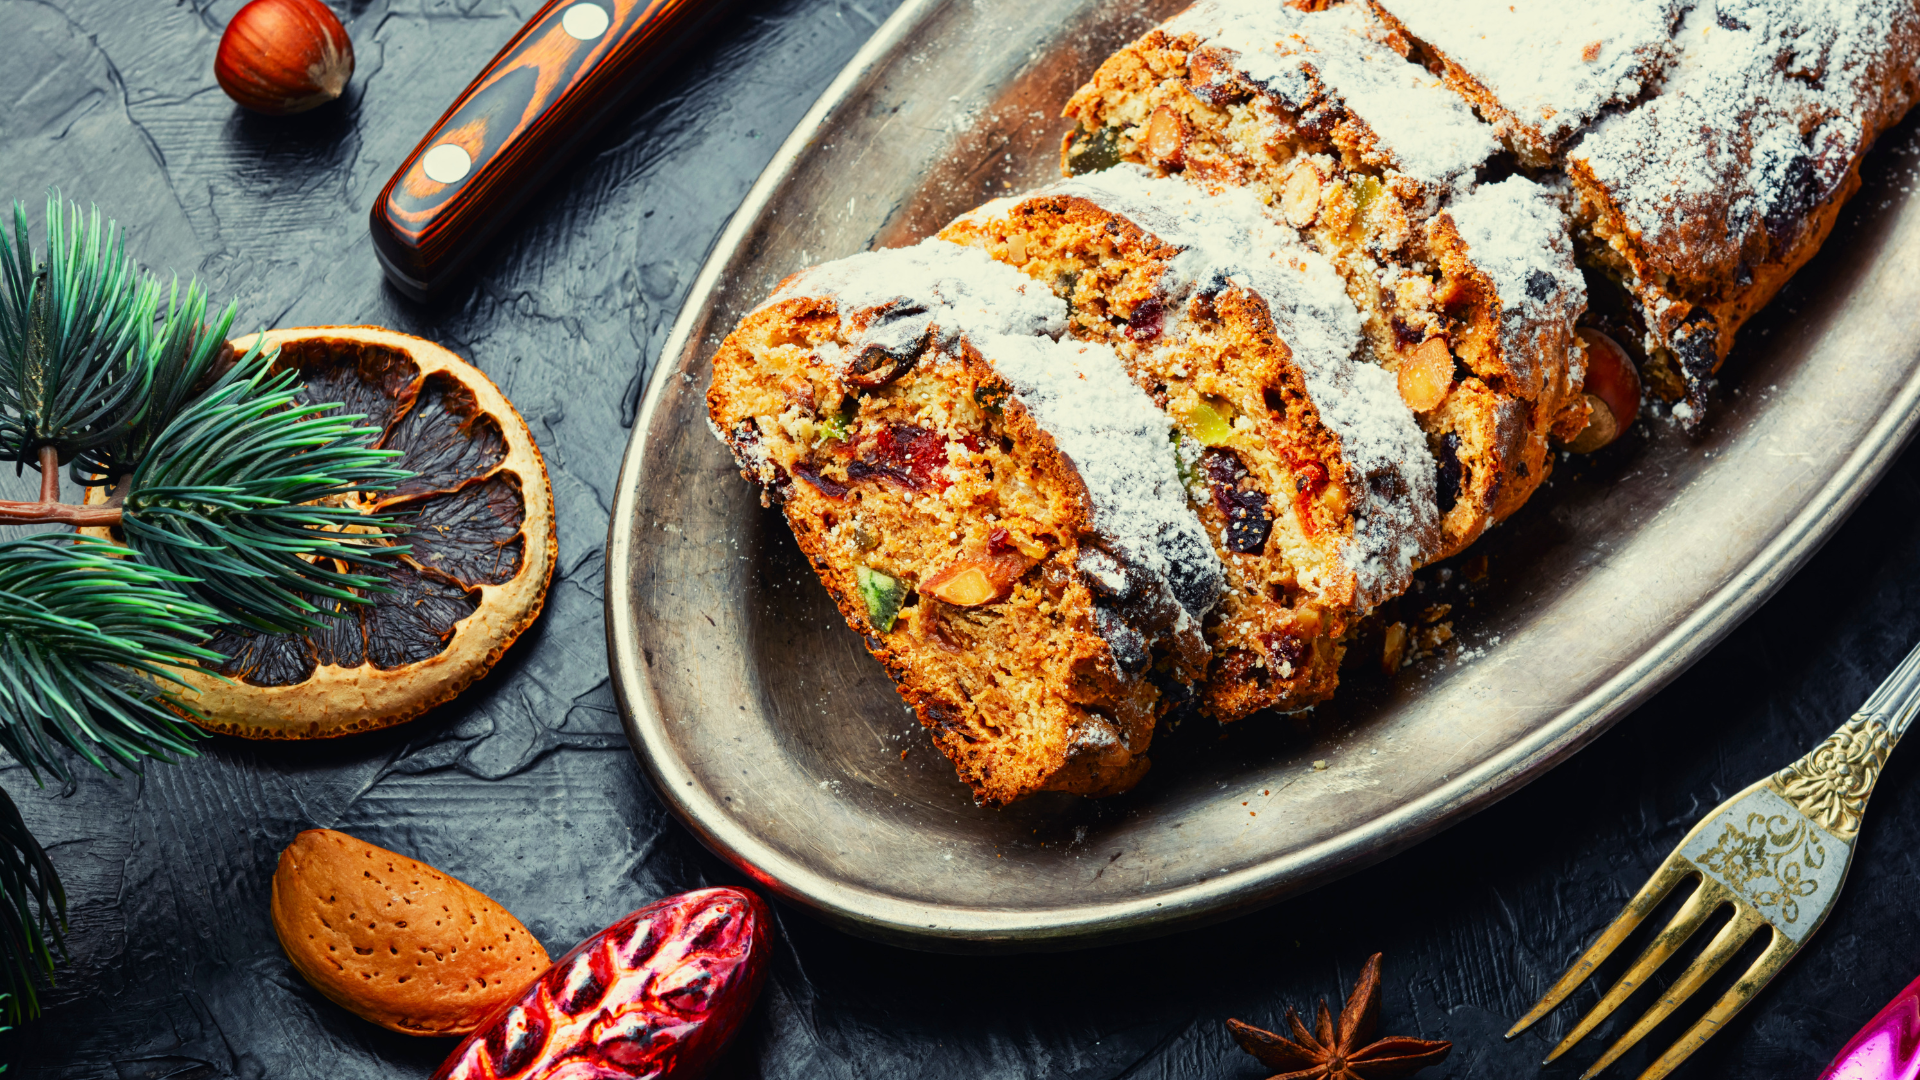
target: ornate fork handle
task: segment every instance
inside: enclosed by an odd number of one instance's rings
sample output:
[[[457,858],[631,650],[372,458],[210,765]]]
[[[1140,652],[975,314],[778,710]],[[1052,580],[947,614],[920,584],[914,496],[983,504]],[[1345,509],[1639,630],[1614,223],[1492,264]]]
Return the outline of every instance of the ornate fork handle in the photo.
[[[1857,835],[1865,805],[1891,751],[1920,711],[1920,646],[1916,647],[1845,724],[1810,752],[1774,776],[1780,793],[1805,815],[1842,840],[1851,842]]]

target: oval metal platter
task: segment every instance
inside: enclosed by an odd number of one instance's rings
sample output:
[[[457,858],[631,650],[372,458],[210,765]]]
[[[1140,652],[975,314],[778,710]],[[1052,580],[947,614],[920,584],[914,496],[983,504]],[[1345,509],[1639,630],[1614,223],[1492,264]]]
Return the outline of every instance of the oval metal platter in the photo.
[[[793,269],[870,248],[913,242],[979,202],[1055,178],[1063,102],[1105,55],[1180,5],[1092,0],[906,0],[811,110],[752,190],[700,274],[652,379],[623,464],[611,526],[605,599],[613,673],[632,745],[657,792],[706,845],[778,895],[860,935],[939,951],[1060,949],[1159,933],[1251,910],[1379,860],[1488,805],[1554,767],[1693,662],[1794,572],[1878,478],[1911,433],[1920,372],[1920,207],[1910,195],[1915,123],[1898,127],[1868,161],[1866,185],[1823,252],[1744,334],[1704,437],[1690,438],[1658,417],[1593,459],[1566,459],[1530,504],[1430,583],[1415,605],[1451,602],[1454,639],[1392,678],[1355,679],[1329,707],[1155,743],[1153,772],[1127,796],[1098,801],[1045,795],[1000,811],[976,807],[813,576],[777,510],[763,508],[705,422],[710,354],[729,328]]]

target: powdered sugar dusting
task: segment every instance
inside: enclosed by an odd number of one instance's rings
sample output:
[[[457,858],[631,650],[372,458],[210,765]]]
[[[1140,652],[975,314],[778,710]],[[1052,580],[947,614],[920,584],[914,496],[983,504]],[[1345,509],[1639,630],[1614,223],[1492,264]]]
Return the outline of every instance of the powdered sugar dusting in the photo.
[[[1325,426],[1337,438],[1354,478],[1355,530],[1343,556],[1356,575],[1361,602],[1368,607],[1404,589],[1438,523],[1433,468],[1425,440],[1388,373],[1358,357],[1362,323],[1337,272],[1326,259],[1303,246],[1291,229],[1267,216],[1253,191],[1241,187],[1211,193],[1175,179],[1158,178],[1138,166],[1121,166],[1058,183],[1036,194],[1077,195],[1122,215],[1165,242],[1187,249],[1172,262],[1168,298],[1179,303],[1195,288],[1225,278],[1263,297]]]
[[[842,364],[873,344],[895,352],[918,341],[933,324],[949,339],[960,334],[1060,335],[1066,326],[1066,303],[1044,286],[979,251],[928,239],[914,246],[861,253],[811,268],[792,276],[762,307],[798,297],[834,296],[841,317]],[[885,317],[868,318],[874,308],[892,307]]]
[[[1077,469],[1092,499],[1095,526],[1128,562],[1166,583],[1183,609],[1196,621],[1215,606],[1225,586],[1225,570],[1187,499],[1169,438],[1170,422],[1128,376],[1119,357],[1108,345],[1005,335],[977,335],[970,338]]]
[[[1234,51],[1244,76],[1266,87],[1291,107],[1306,108],[1324,91],[1343,100],[1349,111],[1373,131],[1397,172],[1442,190],[1466,180],[1498,147],[1492,131],[1440,81],[1381,41],[1385,31],[1362,3],[1337,4],[1322,12],[1302,12],[1279,0],[1201,0],[1164,26],[1170,37],[1193,32],[1207,45]]]
[[[1658,96],[1635,108],[1603,120],[1571,152],[1570,159],[1606,188],[1656,267],[1718,276],[1733,273],[1744,254],[1791,245],[1807,212],[1836,193],[1899,79],[1910,77],[1915,56],[1894,56],[1888,42],[1912,43],[1919,14],[1908,0],[1707,0],[1688,14],[1676,36],[1680,54]]]
[[[1689,0],[1468,0],[1378,0],[1411,33],[1472,75],[1521,123],[1534,129],[1548,148],[1557,147],[1612,104],[1634,100],[1650,77],[1657,78],[1671,54],[1669,34]]]
[[[1481,186],[1448,208],[1475,264],[1493,280],[1502,308],[1502,350],[1511,369],[1530,386],[1538,386],[1545,376],[1547,357],[1541,354],[1541,330],[1549,326],[1563,331],[1552,338],[1563,343],[1572,339],[1574,322],[1585,309],[1585,282],[1577,267],[1560,200],[1549,190],[1517,174],[1499,183]]]

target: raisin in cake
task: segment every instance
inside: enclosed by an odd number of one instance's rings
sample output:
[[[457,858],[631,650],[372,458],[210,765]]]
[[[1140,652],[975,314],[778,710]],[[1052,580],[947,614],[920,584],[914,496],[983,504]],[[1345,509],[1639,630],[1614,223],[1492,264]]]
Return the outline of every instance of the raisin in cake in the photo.
[[[795,275],[730,334],[715,356],[709,416],[747,475],[780,501],[797,539],[852,628],[861,634],[980,801],[1002,804],[1043,789],[1103,795],[1130,787],[1147,768],[1145,751],[1168,688],[1200,678],[1208,657],[1200,625],[1222,591],[1223,570],[1185,496],[1166,421],[1106,344],[1054,340],[1066,320],[1065,304],[1047,289],[979,252],[932,239],[914,247],[858,255]]]
[[[1406,44],[1357,2],[1307,12],[1265,0],[1203,0],[1110,57],[1065,108],[1079,124],[1064,146],[1063,165],[1072,174],[1115,160],[1134,162],[1211,187],[1245,186],[1339,269],[1362,316],[1372,356],[1398,379],[1428,438],[1445,518],[1431,560],[1454,554],[1527,499],[1551,469],[1550,438],[1572,439],[1586,423],[1582,347],[1571,329],[1586,300],[1553,193],[1523,179],[1501,188],[1503,205],[1522,206],[1526,223],[1554,225],[1529,248],[1530,263],[1516,279],[1481,264],[1470,236],[1484,240],[1506,229],[1499,221],[1468,220],[1482,204],[1465,201],[1499,150],[1493,132],[1438,80],[1401,54]]]
[[[1373,605],[1402,591],[1437,532],[1433,470],[1426,465],[1424,439],[1388,375],[1359,357],[1360,321],[1332,267],[1272,220],[1244,187],[1213,193],[1130,166],[1120,166],[983,206],[945,228],[942,238],[977,247],[1059,292],[1067,300],[1069,334],[1115,348],[1138,383],[1177,424],[1192,501],[1227,572],[1227,591],[1206,627],[1214,663],[1201,692],[1202,711],[1228,722],[1263,708],[1297,709],[1329,697],[1335,689],[1344,638]]]
[[[1691,427],[1701,422],[1711,380],[1733,345],[1736,332],[1821,245],[1859,181],[1858,164],[1874,138],[1901,117],[1916,97],[1915,64],[1920,58],[1920,12],[1910,0],[1640,0],[1615,6],[1556,0],[1531,5],[1527,16],[1483,0],[1376,0],[1446,70],[1448,80],[1487,110],[1514,118],[1502,131],[1516,147],[1557,151],[1577,195],[1576,215],[1585,260],[1622,292],[1624,339],[1641,353],[1650,383]],[[1542,28],[1598,21],[1609,30],[1582,48],[1593,60],[1568,64],[1572,41]],[[1622,71],[1611,92],[1584,79],[1589,67]],[[1579,104],[1555,112],[1543,100]]]

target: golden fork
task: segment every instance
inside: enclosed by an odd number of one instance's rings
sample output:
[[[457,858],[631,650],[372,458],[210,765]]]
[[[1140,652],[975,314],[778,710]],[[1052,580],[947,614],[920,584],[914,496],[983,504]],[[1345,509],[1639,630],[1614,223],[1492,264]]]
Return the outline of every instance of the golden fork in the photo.
[[[1734,915],[1651,1008],[1588,1069],[1580,1080],[1588,1080],[1618,1059],[1702,986],[1761,929],[1772,935],[1767,947],[1735,984],[1638,1079],[1661,1080],[1711,1037],[1782,969],[1826,918],[1843,883],[1868,798],[1890,752],[1920,709],[1920,646],[1915,649],[1839,730],[1794,764],[1730,797],[1695,825],[1598,939],[1506,1036],[1511,1039],[1559,1005],[1616,949],[1679,882],[1698,878],[1699,886],[1631,967],[1542,1063],[1552,1062],[1600,1024],[1686,942],[1721,906],[1731,906]]]

